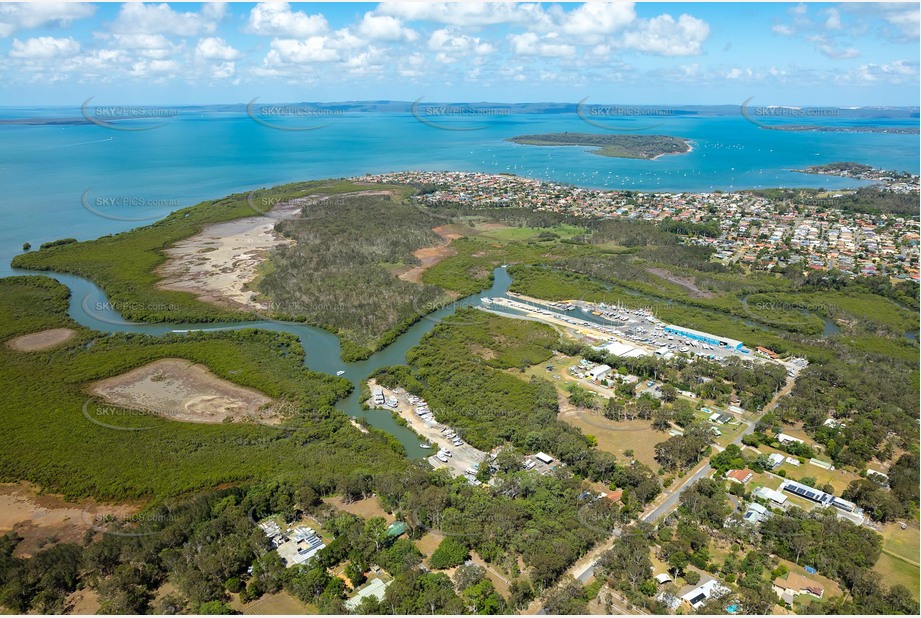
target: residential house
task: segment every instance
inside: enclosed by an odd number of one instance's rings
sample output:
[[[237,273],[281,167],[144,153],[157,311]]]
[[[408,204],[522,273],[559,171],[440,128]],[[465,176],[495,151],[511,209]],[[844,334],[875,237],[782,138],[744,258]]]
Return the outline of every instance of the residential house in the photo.
[[[785,459],[784,455],[777,453],[773,453],[768,456],[769,464],[772,469],[776,468],[782,464]]]
[[[756,496],[780,505],[783,505],[787,500],[787,496],[776,490],[765,487],[759,487],[752,493]]]
[[[364,598],[371,597],[379,601],[383,599],[387,588],[391,582],[385,583],[382,579],[374,578],[358,591],[356,595],[345,601],[345,607],[350,611],[355,611],[360,607]]]
[[[714,596],[718,598],[729,591],[719,581],[704,573],[701,573],[701,578],[697,585],[689,585],[681,589],[679,593],[681,600],[690,608],[697,609],[710,598]]]
[[[765,519],[770,516],[770,511],[762,505],[756,502],[752,502],[748,506],[743,516],[743,520],[753,525],[759,524]]]
[[[745,485],[753,476],[752,471],[745,469],[740,470],[729,470],[726,474],[726,478],[730,480]]]
[[[803,444],[804,442],[803,440],[789,435],[784,433],[778,433],[776,436],[776,440],[782,444],[786,444],[795,443]]]
[[[815,581],[811,579],[796,573],[788,573],[785,579],[776,578],[773,583],[773,590],[782,598],[786,594],[793,596],[805,594],[821,599],[824,594],[824,588]]]

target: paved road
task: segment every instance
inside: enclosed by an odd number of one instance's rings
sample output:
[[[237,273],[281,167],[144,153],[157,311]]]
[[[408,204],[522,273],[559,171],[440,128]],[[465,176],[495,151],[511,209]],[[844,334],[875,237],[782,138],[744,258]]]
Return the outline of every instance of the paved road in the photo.
[[[648,513],[639,517],[643,522],[653,523],[666,516],[678,505],[681,493],[700,479],[710,475],[713,470],[708,461],[682,483],[680,487],[672,492],[661,504]],[[772,399],[757,416],[753,416],[748,422],[748,426],[733,440],[732,444],[740,445],[744,437],[754,432],[757,422],[762,416],[776,407],[782,397],[786,396],[792,389],[795,383],[795,378],[788,378],[784,387],[778,391]],[[570,570],[571,574],[580,582],[584,584],[593,576],[598,557],[594,557],[588,564],[583,566],[577,563]],[[618,529],[604,544],[588,555],[590,556],[599,556],[613,545],[622,532]],[[542,615],[546,612],[542,609],[536,613]]]
[[[682,492],[702,478],[710,475],[714,469],[707,463],[689,477],[679,488],[671,493],[661,504],[645,515],[640,518],[643,522],[653,523],[666,516],[677,507]],[[748,426],[733,440],[732,444],[740,445],[744,437],[754,432],[757,421],[764,414],[775,408],[780,399],[791,391],[796,381],[792,378],[788,378],[784,387],[776,393],[774,397],[757,417],[750,420]],[[591,579],[597,562],[595,561],[573,574],[577,580],[584,583]],[[619,529],[613,538],[604,546],[613,545],[613,542],[620,533]]]

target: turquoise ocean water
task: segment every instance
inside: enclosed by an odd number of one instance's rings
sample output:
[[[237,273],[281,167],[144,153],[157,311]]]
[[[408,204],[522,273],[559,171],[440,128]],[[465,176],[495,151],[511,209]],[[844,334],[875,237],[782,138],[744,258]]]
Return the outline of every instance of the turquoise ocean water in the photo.
[[[790,169],[848,159],[884,168],[919,172],[918,135],[773,131],[760,128],[740,116],[663,117],[654,119],[630,118],[606,120],[622,130],[636,125],[638,133],[675,135],[691,140],[694,149],[690,154],[662,157],[655,161],[616,159],[591,154],[587,148],[523,146],[504,141],[507,137],[540,132],[602,132],[574,114],[524,114],[475,119],[431,120],[437,126],[478,130],[444,130],[421,122],[410,113],[351,113],[320,120],[274,121],[282,126],[326,126],[312,131],[283,131],[260,125],[243,113],[182,111],[178,116],[164,119],[157,128],[141,131],[119,131],[92,124],[62,125],[0,126],[0,215],[0,275],[9,273],[9,261],[26,241],[34,245],[64,237],[88,239],[149,223],[174,209],[231,193],[291,181],[413,169],[505,172],[592,187],[649,191],[708,191],[780,186],[831,187],[855,186],[855,181],[796,173]],[[113,199],[140,201],[140,205],[118,210],[136,221],[113,220],[90,213],[80,201]],[[47,117],[80,117],[77,109],[4,109],[0,110],[0,118]],[[871,123],[837,118],[821,122],[844,124]],[[895,126],[905,126],[910,121],[889,121]]]

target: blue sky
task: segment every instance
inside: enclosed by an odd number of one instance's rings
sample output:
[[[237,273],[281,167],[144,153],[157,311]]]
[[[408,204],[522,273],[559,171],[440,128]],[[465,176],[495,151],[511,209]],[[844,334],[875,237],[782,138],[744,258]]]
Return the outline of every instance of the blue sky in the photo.
[[[737,104],[751,96],[759,104],[814,105],[919,105],[919,5],[915,3],[563,3],[272,3],[124,3],[0,4],[0,106],[78,105],[92,95],[99,102],[157,105],[239,103],[258,97],[263,102],[369,100],[542,101],[642,104]]]

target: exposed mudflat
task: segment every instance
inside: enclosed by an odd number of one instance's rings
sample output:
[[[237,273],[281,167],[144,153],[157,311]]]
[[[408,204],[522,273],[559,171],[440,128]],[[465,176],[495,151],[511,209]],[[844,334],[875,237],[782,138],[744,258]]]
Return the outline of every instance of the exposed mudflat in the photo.
[[[132,505],[100,505],[89,499],[80,503],[70,502],[57,495],[39,493],[36,488],[26,483],[0,483],[0,535],[14,530],[23,539],[16,548],[15,554],[19,556],[31,556],[48,543],[65,542],[80,542],[84,533],[93,527],[98,518],[107,515],[126,518],[137,511],[139,507]]]
[[[242,422],[249,421],[272,423],[279,420],[272,408],[273,400],[258,391],[233,384],[211,373],[207,367],[182,359],[162,359],[114,377],[99,381],[91,386],[91,393],[111,405],[131,410],[139,410],[177,421],[205,423],[220,423],[226,420]]]
[[[24,335],[15,338],[8,342],[8,346],[18,351],[39,351],[52,348],[69,340],[75,336],[76,331],[68,328],[57,328]]]
[[[232,309],[263,311],[268,307],[255,299],[257,292],[249,288],[249,284],[256,278],[258,267],[273,249],[295,243],[275,232],[274,227],[279,220],[296,217],[305,205],[313,202],[316,198],[303,198],[280,204],[265,215],[242,218],[209,226],[199,234],[178,242],[164,251],[169,259],[157,269],[157,274],[164,278],[157,285],[163,289],[190,292],[197,295],[198,299]]]

